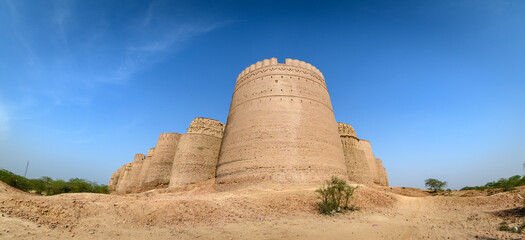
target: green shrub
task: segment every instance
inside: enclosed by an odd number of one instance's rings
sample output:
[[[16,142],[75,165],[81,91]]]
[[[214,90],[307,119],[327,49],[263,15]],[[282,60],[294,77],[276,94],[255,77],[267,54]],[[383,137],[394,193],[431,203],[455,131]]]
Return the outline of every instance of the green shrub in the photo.
[[[486,183],[484,186],[480,186],[470,187],[468,186],[461,189],[462,190],[477,190],[482,191],[488,189],[501,189],[504,191],[511,191],[515,190],[515,187],[521,186],[525,185],[525,176],[516,175],[514,176],[507,178],[509,179],[503,178],[499,179],[498,181],[494,181]]]
[[[349,203],[353,196],[354,192],[357,187],[353,187],[349,185],[343,180],[336,177],[332,177],[330,181],[329,179],[324,186],[316,190],[321,201],[318,205],[319,209],[322,214],[332,214],[338,212],[342,212],[348,210],[357,210],[357,207],[353,206],[353,205],[349,207]]]
[[[38,179],[29,179],[15,174],[3,169],[0,169],[0,180],[13,187],[28,192],[34,192],[45,195],[52,195],[64,193],[76,193],[83,192],[102,193],[107,194],[108,192],[107,185],[101,185],[83,179],[75,178],[71,179],[67,182],[63,180],[54,180],[48,177],[42,177]]]
[[[443,182],[436,179],[430,178],[425,180],[425,186],[429,188],[430,189],[434,190],[435,194],[438,190],[442,190],[446,185],[447,187],[447,182],[443,181]]]
[[[498,230],[502,231],[506,231],[515,233],[519,233],[521,234],[525,228],[525,223],[523,223],[518,226],[516,226],[510,227],[506,221],[500,222]]]
[[[508,222],[503,221],[505,222],[501,222],[499,225],[499,228],[497,228],[501,231],[509,231],[510,228],[509,227],[507,223]]]

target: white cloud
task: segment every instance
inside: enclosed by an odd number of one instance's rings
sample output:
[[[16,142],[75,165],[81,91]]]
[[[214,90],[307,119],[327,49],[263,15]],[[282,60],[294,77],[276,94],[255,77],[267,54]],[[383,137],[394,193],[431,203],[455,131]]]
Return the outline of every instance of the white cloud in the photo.
[[[161,61],[169,54],[183,47],[184,42],[200,34],[206,33],[229,24],[232,21],[226,21],[208,24],[166,24],[156,31],[147,33],[143,32],[144,28],[151,27],[152,21],[151,7],[145,17],[140,22],[142,23],[133,31],[149,37],[137,39],[127,47],[121,63],[118,66],[115,71],[104,78],[98,79],[102,82],[117,84],[123,84],[138,72],[148,68]]]

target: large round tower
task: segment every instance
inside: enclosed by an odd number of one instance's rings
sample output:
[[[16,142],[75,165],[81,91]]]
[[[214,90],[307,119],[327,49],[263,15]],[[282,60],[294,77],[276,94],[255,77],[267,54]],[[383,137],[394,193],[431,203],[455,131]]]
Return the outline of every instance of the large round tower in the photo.
[[[207,180],[215,177],[217,163],[224,129],[224,125],[219,121],[206,118],[195,118],[191,123],[186,134],[181,135],[174,158],[173,165],[169,187],[178,187]]]
[[[312,65],[298,60],[286,59],[284,64],[278,63],[276,57],[258,62],[245,69],[237,79],[226,125],[217,168],[216,181],[222,187],[268,180],[283,183],[297,183],[320,182],[335,176],[346,179],[346,169],[342,146],[329,95],[322,73]]]

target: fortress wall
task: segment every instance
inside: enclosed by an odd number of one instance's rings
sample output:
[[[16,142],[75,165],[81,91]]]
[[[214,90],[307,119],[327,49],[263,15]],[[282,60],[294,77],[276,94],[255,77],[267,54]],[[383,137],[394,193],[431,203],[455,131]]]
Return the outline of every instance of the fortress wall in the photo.
[[[143,162],[137,178],[137,181],[136,186],[132,187],[131,192],[142,192],[144,188],[143,186],[146,180],[147,175],[148,175],[152,159],[154,155],[155,149],[156,148],[152,148],[150,149],[149,149],[147,154]]]
[[[174,159],[169,187],[177,187],[204,181],[215,177],[217,163],[221,144],[222,136],[224,129],[224,125],[216,120],[204,118],[196,118],[191,123],[187,133],[181,136],[177,148]]]
[[[338,122],[338,131],[340,136],[344,136],[353,137],[357,138],[357,136],[354,128],[350,125],[342,122]]]
[[[372,149],[369,141],[361,139],[360,138],[359,145],[361,150],[364,151],[367,160],[369,164],[369,167],[373,181],[376,184],[380,184],[379,176],[376,159],[372,151]]]
[[[369,164],[368,158],[364,151],[360,148],[360,144],[353,127],[345,123],[338,123],[340,136],[343,146],[344,153],[348,176],[348,180],[352,182],[363,184],[373,184],[373,178]]]
[[[136,154],[134,158],[133,164],[133,168],[131,170],[129,174],[127,186],[126,185],[125,191],[126,193],[130,193],[132,192],[134,188],[136,188],[139,183],[139,179],[138,178],[143,164],[145,159],[145,155],[143,154]]]
[[[141,187],[145,190],[168,187],[170,179],[172,166],[173,166],[173,161],[178,142],[179,142],[180,134],[176,133],[162,133],[159,137],[157,144],[155,148],[155,153],[148,167],[146,176],[144,181]]]
[[[126,165],[121,166],[119,169],[118,169],[116,173],[117,173],[115,186],[114,192],[116,192],[116,191],[118,187],[121,183],[121,181],[123,173],[124,170]]]
[[[217,169],[216,182],[223,187],[267,180],[282,183],[322,182],[332,176],[346,178],[347,174],[342,146],[330,99],[323,76],[319,70],[307,63],[297,60],[289,59],[283,64],[278,63],[276,58],[272,58],[254,64],[242,72],[237,80],[224,133]]]
[[[199,118],[196,118],[191,122],[187,132],[188,133],[203,134],[216,137],[221,138],[223,137],[224,129],[224,124],[219,121],[213,119],[205,118],[197,117]]]
[[[382,160],[378,158],[376,160],[376,164],[378,169],[379,183],[381,186],[385,186],[387,187],[389,186],[387,174],[386,169],[383,167]]]
[[[119,174],[119,173],[118,169],[117,172],[113,173],[112,173],[108,186],[108,192],[111,193],[115,191],[116,189],[117,182]]]
[[[129,174],[133,166],[133,163],[131,162],[125,165],[120,177],[119,182],[116,189],[116,193],[126,193],[126,190],[129,183]]]

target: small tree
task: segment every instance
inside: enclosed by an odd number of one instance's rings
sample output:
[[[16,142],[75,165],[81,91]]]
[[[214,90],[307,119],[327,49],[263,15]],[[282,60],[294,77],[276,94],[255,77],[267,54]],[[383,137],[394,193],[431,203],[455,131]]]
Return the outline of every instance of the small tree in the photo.
[[[429,188],[430,189],[434,190],[434,192],[437,192],[439,190],[443,190],[443,188],[447,186],[447,182],[443,181],[443,182],[436,179],[430,178],[425,180],[425,186]]]
[[[315,191],[319,194],[318,196],[321,201],[318,205],[321,213],[326,214],[332,214],[336,212],[340,212],[346,210],[353,210],[354,206],[350,207],[348,205],[351,199],[356,188],[349,185],[343,180],[336,177],[332,177],[331,180],[328,180],[325,185]]]

